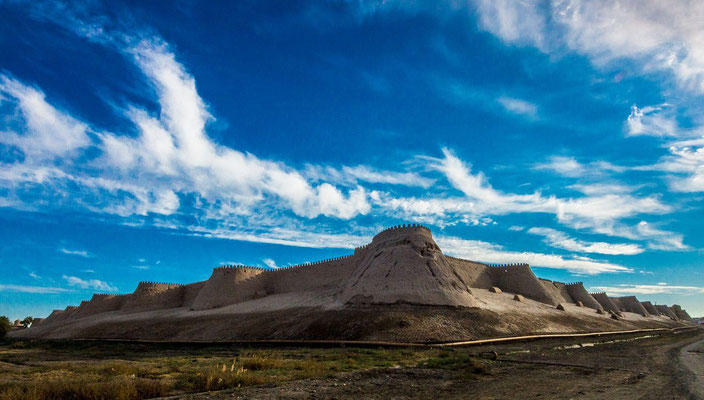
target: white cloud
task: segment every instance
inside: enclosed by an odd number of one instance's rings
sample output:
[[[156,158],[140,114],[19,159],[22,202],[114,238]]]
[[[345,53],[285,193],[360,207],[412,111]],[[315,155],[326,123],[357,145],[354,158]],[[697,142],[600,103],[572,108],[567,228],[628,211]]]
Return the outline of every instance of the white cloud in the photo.
[[[279,268],[274,260],[270,258],[267,258],[262,260],[262,262],[268,267],[272,269],[277,269]]]
[[[475,0],[479,13],[479,25],[491,32],[506,42],[529,44],[534,45],[542,49],[546,47],[546,22],[535,2],[529,1],[501,0]]]
[[[616,2],[605,0],[592,1],[584,3],[574,0],[569,1],[554,1],[553,6],[553,19],[566,29],[565,39],[568,46],[590,56],[598,65],[622,58],[629,58],[640,62],[644,71],[665,70],[672,72],[683,87],[700,91],[704,90],[704,52],[702,48],[703,34],[701,23],[704,13],[704,3],[697,1],[677,1],[663,2],[655,0],[635,0]]]
[[[348,167],[343,167],[343,172],[349,176],[359,180],[374,183],[380,183],[409,186],[419,186],[417,187],[427,188],[433,184],[434,180],[429,178],[423,177],[416,173],[410,172],[405,172],[381,171],[375,170],[367,166]]]
[[[561,176],[570,177],[587,177],[602,176],[611,173],[618,173],[626,171],[628,169],[605,161],[598,161],[587,163],[581,163],[573,157],[563,156],[550,156],[548,161],[534,165],[533,169],[538,170],[545,170],[554,172]]]
[[[347,195],[328,183],[312,186],[296,171],[282,164],[263,160],[214,143],[205,132],[207,122],[214,119],[197,93],[194,80],[177,61],[164,43],[144,41],[129,50],[136,63],[155,85],[161,108],[161,115],[157,119],[138,109],[133,109],[127,114],[141,131],[138,137],[103,135],[104,160],[124,173],[128,178],[141,171],[150,171],[144,176],[140,176],[140,184],[165,180],[170,186],[163,189],[165,208],[174,211],[178,208],[178,197],[173,193],[193,191],[212,202],[223,200],[234,200],[245,208],[260,202],[266,193],[278,197],[297,215],[312,218],[321,215],[346,219],[369,212],[366,190],[359,186],[350,190]]]
[[[662,171],[668,173],[668,181],[670,189],[676,192],[686,192],[688,193],[704,191],[704,139],[681,141],[670,144],[669,149],[670,154],[664,157],[655,165],[641,168]]]
[[[626,59],[636,63],[644,73],[667,71],[673,75],[681,87],[697,91],[704,91],[704,52],[702,45],[704,38],[701,22],[704,17],[704,3],[693,0],[670,1],[666,2],[655,0],[629,0],[625,1],[597,0],[585,2],[578,0],[550,0],[539,6],[536,2],[503,0],[499,1],[477,0],[480,26],[493,33],[506,42],[511,43],[532,45],[546,52],[565,47],[589,57],[595,65],[605,67],[611,63]]]
[[[30,272],[28,275],[34,279],[38,280],[42,278],[37,274],[34,272]]]
[[[645,221],[640,221],[636,226],[637,237],[639,234],[641,238],[647,238],[652,239],[648,246],[650,249],[670,251],[673,250],[686,250],[690,248],[683,243],[683,235],[677,234],[663,230],[657,228]]]
[[[192,234],[200,236],[261,243],[277,244],[290,246],[314,248],[341,248],[352,249],[361,245],[368,243],[371,235],[367,236],[348,234],[337,234],[321,232],[314,232],[307,230],[303,230],[281,227],[273,227],[267,230],[259,229],[255,231],[237,228],[232,229],[224,228],[219,228],[211,229],[200,226],[192,226],[188,228]]]
[[[526,232],[543,237],[546,244],[554,247],[576,252],[585,253],[594,253],[612,255],[631,255],[643,253],[644,249],[635,244],[614,244],[602,242],[592,242],[579,240],[568,236],[566,233],[551,228],[541,227],[533,227]]]
[[[576,160],[574,157],[556,156],[549,157],[549,162],[537,164],[533,169],[540,170],[547,170],[552,171],[560,175],[570,177],[579,177],[585,175],[587,172],[587,168]]]
[[[39,148],[48,147],[48,154],[63,153],[65,161],[94,142],[100,156],[85,163],[90,172],[52,165],[39,158],[30,165],[15,164],[0,171],[0,179],[4,187],[14,187],[21,182],[33,188],[44,186],[45,192],[66,203],[92,211],[126,216],[156,214],[167,216],[181,213],[185,198],[195,198],[196,213],[215,218],[221,223],[214,229],[187,227],[197,234],[293,245],[350,248],[359,237],[352,235],[345,237],[317,231],[300,237],[300,229],[244,229],[239,217],[252,218],[258,214],[270,214],[274,219],[290,209],[297,217],[312,218],[323,216],[346,219],[371,212],[371,201],[385,211],[400,212],[402,217],[444,225],[464,221],[480,224],[489,223],[489,216],[513,213],[550,213],[565,225],[615,235],[624,231],[645,241],[648,234],[666,240],[668,232],[625,227],[618,220],[644,214],[662,214],[672,210],[655,196],[638,197],[628,193],[582,191],[587,196],[576,198],[559,198],[538,193],[518,194],[503,192],[492,187],[482,173],[472,174],[471,168],[445,148],[443,159],[431,159],[431,167],[443,174],[465,197],[398,198],[387,192],[370,192],[358,183],[365,182],[429,188],[434,180],[413,172],[377,170],[367,166],[343,167],[339,170],[324,167],[313,167],[320,173],[315,177],[279,162],[267,160],[218,144],[208,136],[207,127],[215,118],[197,92],[195,80],[165,44],[156,38],[130,45],[126,53],[142,71],[154,89],[160,108],[156,116],[135,105],[125,106],[125,115],[134,125],[136,133],[95,132],[88,125],[52,108],[39,90],[4,78],[41,100],[42,108],[54,111],[41,113],[23,112],[21,96],[9,89],[3,89],[4,96],[17,104],[27,125],[16,137],[30,137],[49,120],[59,125],[68,133],[67,146],[52,150],[56,144],[38,139],[32,141]],[[546,47],[545,35],[531,33],[531,29],[542,29],[544,22],[529,22],[539,14],[525,3],[505,12],[514,2],[482,2],[479,9],[495,8],[482,25],[510,41],[528,40]],[[530,113],[530,102],[504,96],[504,106]],[[484,94],[482,99],[490,98],[491,107],[498,108],[495,94]],[[181,228],[177,223],[162,219],[159,226]],[[22,202],[21,198],[0,198],[0,204]],[[65,188],[76,183],[83,189],[78,192]],[[574,174],[574,169],[563,167],[564,172]],[[91,30],[92,40],[101,30]],[[490,29],[493,23],[499,23],[497,30]],[[74,198],[87,191],[86,198]]]
[[[69,286],[74,286],[78,287],[82,289],[92,289],[102,291],[115,292],[118,290],[116,287],[112,286],[106,282],[100,280],[94,279],[85,280],[74,276],[63,275],[62,278],[66,281]]]
[[[527,263],[532,266],[549,268],[564,269],[574,273],[591,275],[595,274],[613,272],[632,272],[629,268],[607,262],[603,262],[586,257],[564,257],[559,255],[530,252],[521,252],[504,250],[501,246],[481,241],[469,240],[453,237],[439,236],[435,238],[444,253],[465,259],[491,263]]]
[[[78,256],[85,258],[90,258],[94,256],[90,253],[84,250],[76,250],[64,248],[63,247],[58,249],[61,253],[69,255]]]
[[[435,223],[441,223],[440,219],[459,215],[465,218],[524,213],[541,213],[554,214],[559,222],[575,229],[587,229],[595,233],[618,236],[636,240],[648,240],[653,242],[651,247],[681,249],[676,243],[682,241],[682,236],[671,232],[646,230],[639,226],[627,226],[620,220],[644,214],[663,214],[671,212],[674,208],[661,202],[658,196],[653,195],[638,197],[628,193],[617,193],[601,190],[582,197],[572,198],[545,197],[541,193],[525,194],[504,193],[493,188],[483,173],[472,174],[471,167],[463,162],[447,149],[443,149],[444,158],[440,159],[430,159],[433,167],[445,175],[452,186],[465,194],[464,198],[453,197],[449,198],[396,198],[381,192],[374,203],[393,212],[398,210],[407,216],[424,217],[436,217]]]
[[[135,269],[144,270],[149,270],[150,268],[149,266],[145,265],[132,265],[131,267]]]
[[[352,167],[344,166],[339,170],[330,166],[312,165],[308,164],[303,172],[303,176],[312,181],[326,181],[329,183],[341,184],[347,186],[354,186],[363,182],[426,188],[430,187],[436,180],[421,175],[414,172],[403,172],[384,170],[380,170],[364,165],[360,165]]]
[[[47,160],[61,159],[76,154],[77,150],[91,144],[91,140],[87,134],[88,129],[87,125],[56,109],[47,102],[43,93],[35,88],[27,86],[8,76],[0,74],[0,94],[5,94],[0,102],[9,101],[14,106],[21,116],[20,121],[23,133],[19,133],[11,131],[5,132],[0,136],[0,142],[17,146],[21,149],[25,156],[25,163],[35,163]]]
[[[488,182],[483,173],[471,174],[470,167],[464,163],[447,148],[443,149],[444,158],[436,160],[435,168],[444,174],[453,187],[461,191],[470,199],[476,202],[477,205],[483,208],[492,208],[498,211],[510,207],[519,209],[523,208],[542,207],[543,200],[539,194],[525,195],[504,194],[494,189]]]
[[[502,107],[507,111],[512,113],[526,116],[532,118],[536,118],[538,109],[535,104],[521,99],[504,96],[500,96],[497,100]]]
[[[692,294],[704,294],[704,287],[690,286],[684,286],[668,285],[662,282],[655,285],[639,284],[624,284],[613,286],[599,286],[591,288],[589,290],[598,291],[604,291],[611,295],[618,296],[632,295],[675,294],[685,295]]]
[[[66,164],[91,142],[86,132],[91,130],[86,124],[56,110],[47,103],[42,92],[0,74],[0,91],[17,102],[23,124],[12,125],[13,131],[2,135],[2,140],[20,147],[27,156],[23,162],[9,165],[0,174],[5,186],[17,188],[25,184],[48,188],[57,201],[51,203],[85,207],[93,211],[106,212],[122,216],[155,214],[169,215],[177,213],[181,205],[181,196],[194,193],[211,204],[220,204],[242,213],[249,213],[257,205],[275,206],[273,202],[291,210],[298,216],[314,218],[320,215],[345,219],[370,212],[367,190],[357,184],[345,192],[326,182],[313,186],[297,171],[281,163],[263,160],[251,154],[240,152],[213,142],[205,132],[206,124],[214,119],[197,93],[195,81],[162,42],[155,40],[142,42],[128,49],[127,53],[141,69],[154,87],[161,107],[158,118],[135,106],[128,106],[124,115],[133,122],[138,132],[136,137],[105,132],[96,133],[96,146],[101,152],[97,159],[89,160],[79,171]],[[402,184],[409,183],[424,186],[430,183],[414,174],[386,175],[361,166],[348,170],[363,180]],[[57,157],[63,158],[60,166],[48,162]],[[3,199],[4,202],[21,203],[22,199]],[[76,195],[84,195],[85,199],[66,199]],[[86,190],[68,189],[75,184]],[[94,168],[87,173],[85,167]],[[96,196],[102,200],[96,204]]]
[[[592,184],[576,184],[568,186],[568,188],[578,191],[587,195],[595,195],[620,194],[627,194],[633,192],[636,188],[618,183],[596,183]]]
[[[521,226],[517,226],[513,225],[515,226],[510,226],[509,229],[511,231],[523,231],[525,228]]]
[[[70,290],[62,288],[54,287],[32,286],[22,285],[4,284],[0,284],[0,291],[19,292],[23,293],[44,294],[55,294],[69,292]]]
[[[680,130],[673,116],[665,114],[663,110],[668,105],[653,106],[638,108],[635,104],[631,108],[631,112],[626,121],[627,127],[627,134],[630,136],[642,135],[661,136],[679,136]]]

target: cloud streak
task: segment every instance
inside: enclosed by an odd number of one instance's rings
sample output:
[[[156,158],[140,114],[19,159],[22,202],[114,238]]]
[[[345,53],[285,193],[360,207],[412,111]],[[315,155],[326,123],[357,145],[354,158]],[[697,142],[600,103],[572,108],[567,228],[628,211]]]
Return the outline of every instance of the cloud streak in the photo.
[[[77,256],[85,258],[90,258],[94,256],[86,250],[75,250],[69,249],[62,247],[63,248],[59,248],[59,252],[60,252],[67,255]]]
[[[624,284],[612,286],[597,286],[590,289],[594,291],[604,291],[614,296],[639,295],[670,294],[686,295],[699,294],[704,294],[704,287],[690,286],[685,286],[669,285],[665,283],[660,283],[656,285],[640,284]]]
[[[54,287],[38,286],[24,285],[4,284],[0,284],[0,291],[17,292],[21,293],[42,294],[56,294],[70,292],[70,290],[64,288]]]
[[[66,281],[68,285],[73,287],[77,287],[81,289],[92,289],[100,291],[112,292],[116,292],[118,291],[117,287],[112,286],[106,282],[96,279],[91,279],[85,280],[78,277],[72,276],[63,275],[62,278]]]
[[[539,227],[532,227],[527,232],[535,235],[542,236],[545,243],[553,247],[580,253],[593,253],[609,255],[633,255],[643,253],[644,249],[637,245],[633,244],[616,244],[601,242],[589,242],[569,237],[566,233],[551,228]]]
[[[520,252],[507,250],[500,246],[483,241],[467,240],[455,237],[440,236],[436,238],[439,245],[445,253],[461,258],[489,263],[527,263],[535,267],[565,269],[573,273],[591,275],[603,273],[632,272],[630,268],[607,262],[601,261],[586,257],[566,257],[558,255],[529,252]]]

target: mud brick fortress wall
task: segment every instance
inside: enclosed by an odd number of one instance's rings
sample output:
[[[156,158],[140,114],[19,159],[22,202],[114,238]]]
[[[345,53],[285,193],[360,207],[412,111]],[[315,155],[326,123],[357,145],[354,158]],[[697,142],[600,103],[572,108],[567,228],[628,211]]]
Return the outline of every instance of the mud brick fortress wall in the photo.
[[[679,307],[654,306],[649,302],[642,303],[634,297],[611,298],[604,293],[588,293],[581,282],[567,284],[538,278],[528,264],[491,265],[444,255],[435,242],[429,229],[420,225],[411,224],[391,227],[377,234],[369,244],[355,248],[353,254],[271,270],[252,266],[226,266],[214,268],[208,280],[185,285],[172,283],[140,282],[133,293],[120,295],[110,294],[94,294],[90,301],[84,301],[77,307],[70,306],[63,310],[54,310],[42,325],[111,312],[124,314],[163,309],[205,310],[229,306],[268,296],[295,293],[312,293],[332,295],[338,304],[391,304],[402,303],[475,307],[481,305],[473,294],[477,290],[486,290],[496,287],[503,291],[554,306],[563,303],[581,303],[586,307],[618,313],[626,311],[645,315],[664,315],[674,319],[692,320],[686,312]]]

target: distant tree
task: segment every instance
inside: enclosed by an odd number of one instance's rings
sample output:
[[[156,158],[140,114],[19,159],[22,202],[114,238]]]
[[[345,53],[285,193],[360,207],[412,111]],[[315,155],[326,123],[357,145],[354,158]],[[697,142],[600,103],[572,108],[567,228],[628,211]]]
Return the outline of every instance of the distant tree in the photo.
[[[22,321],[22,325],[26,328],[30,326],[33,322],[34,321],[33,317],[29,316],[28,316]]]
[[[0,316],[0,339],[4,339],[6,335],[9,331],[11,327],[11,324],[9,318],[5,316]]]

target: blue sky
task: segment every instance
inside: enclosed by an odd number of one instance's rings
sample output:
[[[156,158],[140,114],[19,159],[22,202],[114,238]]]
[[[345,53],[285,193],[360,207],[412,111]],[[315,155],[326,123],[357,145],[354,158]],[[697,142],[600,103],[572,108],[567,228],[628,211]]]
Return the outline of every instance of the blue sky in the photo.
[[[428,225],[446,254],[492,263],[529,262],[541,277],[565,281],[583,280],[589,289],[684,306],[694,315],[704,315],[702,199],[704,192],[704,32],[701,27],[704,5],[697,2],[612,1],[438,1],[204,2],[31,2],[0,0],[0,289],[0,313],[15,318],[43,314],[90,297],[93,292],[131,292],[140,280],[187,283],[208,278],[212,267],[229,263],[277,267],[346,254],[388,225],[413,222]]]

